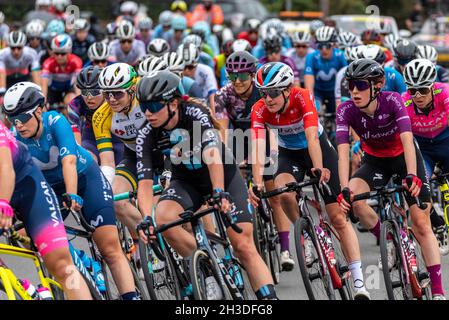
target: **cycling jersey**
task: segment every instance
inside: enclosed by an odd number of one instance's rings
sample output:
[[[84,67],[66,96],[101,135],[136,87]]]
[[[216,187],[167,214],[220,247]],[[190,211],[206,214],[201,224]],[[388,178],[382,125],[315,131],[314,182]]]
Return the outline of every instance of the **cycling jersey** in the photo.
[[[214,68],[217,79],[220,79],[221,75],[222,68],[225,67],[227,57],[226,57],[224,53],[214,57]]]
[[[43,172],[46,179],[50,184],[55,184],[63,181],[62,166],[61,160],[65,157],[74,154],[77,158],[77,173],[83,173],[92,164],[93,160],[90,154],[83,148],[76,144],[69,121],[62,115],[55,111],[49,112],[44,112],[42,116],[42,133],[39,139],[27,139],[22,137],[16,133],[17,139],[27,145],[34,162]]]
[[[345,76],[345,72],[347,68],[347,66],[339,70],[336,76],[335,87],[335,92],[334,90],[335,98],[335,99],[339,99],[342,102],[344,102],[351,98],[350,93],[347,80],[346,80]]]
[[[299,79],[301,83],[304,83],[304,76],[306,59],[307,55],[303,57],[302,58],[298,56],[296,52],[296,48],[292,48],[288,50],[286,55],[290,58],[291,58],[295,65],[299,75]],[[309,47],[307,54],[313,53],[314,51],[315,50]]]
[[[343,52],[341,50],[334,48],[333,50],[332,59],[323,59],[320,54],[319,50],[316,51],[307,55],[306,62],[305,75],[313,75],[315,79],[315,83],[314,90],[317,91],[334,92],[335,87],[335,83],[337,72],[342,68],[347,65]]]
[[[187,76],[183,76],[181,81],[184,89],[186,93],[189,97],[199,98],[203,98],[203,94],[201,89],[195,81],[191,78]]]
[[[265,125],[270,129],[277,130],[278,137],[280,146],[286,149],[298,150],[307,148],[307,142],[305,134],[305,129],[312,127],[318,127],[319,136],[323,133],[323,128],[319,122],[316,108],[314,102],[314,97],[308,90],[296,87],[292,87],[289,99],[289,104],[282,114],[272,113],[267,108],[263,99],[260,99],[253,107],[251,115],[251,125],[256,139],[265,136]]]
[[[90,34],[89,33],[87,37],[84,41],[80,41],[75,37],[77,36],[72,36],[72,40],[73,44],[72,49],[72,53],[76,55],[80,58],[82,59],[84,65],[85,64],[89,61],[88,55],[87,53],[90,46],[94,43],[95,43],[95,38]]]
[[[145,47],[146,48],[153,38],[152,37],[152,33],[151,31],[148,33],[148,37],[146,38],[143,37],[140,32],[136,34],[136,35],[135,39],[138,40],[142,41],[144,43]]]
[[[81,70],[83,66],[82,61],[80,58],[73,54],[69,54],[67,58],[67,64],[63,67],[59,65],[54,57],[50,57],[44,61],[41,77],[48,79],[48,87],[52,90],[61,92],[66,91],[70,91],[74,85],[77,75]]]
[[[280,62],[286,64],[292,68],[295,80],[295,81],[299,81],[300,79],[300,75],[298,70],[293,60],[289,57],[282,55],[281,56]],[[260,65],[257,67],[259,67],[269,62],[268,57],[264,57],[259,60]]]
[[[133,99],[130,110],[126,113],[119,113],[113,112],[108,103],[106,102],[97,109],[93,116],[92,120],[93,128],[98,149],[98,152],[113,151],[112,136],[114,135],[120,139],[125,145],[128,148],[135,151],[137,131],[143,124],[146,120],[144,114],[141,110],[138,102],[136,98]]]
[[[146,50],[145,45],[142,41],[133,39],[132,47],[128,53],[124,53],[120,45],[120,41],[117,39],[110,43],[110,48],[111,56],[117,61],[128,64],[132,66],[135,66],[138,60],[146,55]]]
[[[261,59],[262,57],[266,56],[266,53],[263,44],[263,42],[260,38],[257,45],[253,47],[252,51],[252,55],[256,57],[257,59]],[[286,37],[283,36],[282,38],[281,55],[285,55],[288,49],[292,48],[291,40],[288,36]]]
[[[447,69],[440,65],[436,65],[437,76],[436,81],[436,82],[447,83],[449,82],[449,72]]]
[[[366,153],[376,157],[395,157],[403,153],[403,146],[399,135],[404,132],[411,132],[411,123],[405,107],[399,94],[394,92],[380,92],[377,98],[378,105],[376,111],[372,117],[364,113],[356,107],[352,99],[341,104],[338,109],[336,115],[337,127],[336,132],[337,144],[349,144],[349,128],[351,127],[360,138],[362,148]]]
[[[206,65],[214,70],[214,61],[212,57],[206,53],[201,51],[200,53],[199,60],[198,62],[201,64]]]
[[[158,24],[154,29],[152,35],[152,39],[162,38],[165,39],[168,35],[171,29],[171,28],[164,30],[163,26],[160,24]]]
[[[206,99],[211,95],[215,93],[218,89],[218,87],[217,82],[212,69],[211,68],[207,66],[202,64],[198,64],[196,68],[195,74],[194,77],[195,82],[202,88],[202,96],[205,100]]]
[[[384,67],[385,74],[385,78],[386,80],[385,85],[382,89],[382,91],[389,91],[396,92],[401,94],[405,92],[406,90],[405,82],[403,77],[402,74],[395,69],[393,68]]]
[[[38,56],[35,50],[27,46],[26,45],[23,49],[22,55],[19,59],[15,59],[12,54],[10,48],[8,47],[0,51],[0,72],[6,73],[7,87],[10,87],[16,83],[24,81],[29,81],[31,72],[40,70],[40,65]]]
[[[250,39],[249,34],[247,31],[243,31],[238,34],[237,39],[243,39],[248,41],[253,48],[257,45],[258,39],[252,40]]]

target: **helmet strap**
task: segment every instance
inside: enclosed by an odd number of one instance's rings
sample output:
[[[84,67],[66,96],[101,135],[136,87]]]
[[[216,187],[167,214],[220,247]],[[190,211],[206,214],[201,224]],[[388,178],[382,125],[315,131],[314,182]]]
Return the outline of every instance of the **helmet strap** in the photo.
[[[168,124],[174,116],[175,116],[176,112],[171,110],[170,108],[170,104],[168,103],[166,104],[168,112],[168,117],[166,121],[161,125],[161,128],[164,128],[167,124],[168,126]]]
[[[364,106],[359,108],[360,109],[364,109],[368,108],[371,103],[375,100],[376,100],[380,92],[380,89],[376,88],[373,89],[373,86],[371,80],[370,82],[371,86],[370,87],[370,99],[368,103]],[[373,92],[374,90],[374,94],[373,96]]]
[[[282,114],[284,112],[287,105],[288,100],[286,99],[290,97],[288,96],[287,98],[285,95],[283,90],[282,93],[282,94],[284,101],[282,108],[276,113],[278,114]]]
[[[242,93],[238,95],[241,97],[245,96],[253,87],[254,85],[254,83],[251,83],[251,85]]]
[[[33,115],[37,121],[38,125],[36,130],[34,134],[30,137],[30,139],[34,139],[37,135],[40,129],[41,123],[41,122],[37,117],[34,111],[33,114]]]

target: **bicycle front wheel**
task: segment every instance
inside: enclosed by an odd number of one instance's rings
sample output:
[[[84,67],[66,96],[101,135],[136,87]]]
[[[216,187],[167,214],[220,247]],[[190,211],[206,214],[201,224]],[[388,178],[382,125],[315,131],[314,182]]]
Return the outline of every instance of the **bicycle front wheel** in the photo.
[[[335,291],[332,282],[327,264],[325,260],[324,255],[318,242],[314,227],[310,220],[305,218],[300,218],[294,223],[295,241],[296,252],[302,278],[308,296],[310,300],[336,300]],[[311,240],[311,245],[309,246],[311,253],[307,252],[308,259],[306,259],[305,244],[305,238]]]

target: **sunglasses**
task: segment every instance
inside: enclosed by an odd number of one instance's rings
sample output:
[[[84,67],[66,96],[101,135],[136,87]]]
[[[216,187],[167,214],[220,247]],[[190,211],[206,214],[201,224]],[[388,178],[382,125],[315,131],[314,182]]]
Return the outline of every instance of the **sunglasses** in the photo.
[[[402,66],[404,66],[408,64],[409,62],[413,60],[414,59],[397,59],[398,64]]]
[[[130,39],[126,39],[124,40],[120,40],[121,45],[122,44],[127,43],[131,43],[134,41]]]
[[[310,47],[307,45],[296,45],[293,47],[298,48],[302,48],[305,49]]]
[[[273,48],[275,49],[267,50],[266,49],[267,55],[277,54],[282,50],[279,48]]]
[[[318,43],[317,45],[317,49],[320,50],[324,49],[328,49],[332,48],[332,44],[330,43]]]
[[[259,90],[260,95],[265,99],[269,96],[272,99],[274,99],[281,95],[283,91],[283,89],[270,89],[266,90]]]
[[[109,101],[110,100],[113,98],[116,100],[118,100],[122,99],[125,95],[127,91],[123,90],[118,90],[116,91],[102,91],[102,93],[105,99]]]
[[[364,91],[370,88],[371,87],[371,83],[367,81],[363,80],[349,80],[348,82],[348,86],[350,91],[353,91],[356,86],[357,88],[357,90],[360,91]]]
[[[185,66],[185,68],[191,70],[197,67],[197,65],[189,65]]]
[[[96,64],[106,64],[107,62],[107,60],[105,59],[101,60],[94,60],[93,63]]]
[[[174,29],[175,32],[184,32],[184,30],[182,29]]]
[[[246,72],[240,73],[233,73],[233,72],[228,74],[228,78],[231,82],[235,82],[237,79],[241,81],[241,82],[246,81],[250,78],[250,74]]]
[[[30,37],[29,40],[32,41],[39,40],[42,38],[38,37]]]
[[[100,89],[82,89],[81,91],[81,95],[84,97],[93,96],[91,97],[96,97],[102,94]]]
[[[7,116],[8,120],[14,125],[16,126],[18,124],[24,124],[26,123],[33,117],[34,113],[39,106],[39,105],[37,106],[31,110],[25,113],[19,114],[15,116]]]
[[[16,51],[16,50],[20,51],[24,48],[22,47],[10,47],[11,51]]]
[[[143,113],[144,112],[148,111],[152,113],[156,113],[163,109],[166,105],[166,103],[156,102],[148,101],[150,102],[140,102],[140,107]]]
[[[57,56],[65,56],[68,54],[66,53],[59,52],[55,52],[53,53]]]
[[[408,88],[407,91],[412,97],[416,97],[418,93],[422,96],[424,96],[428,95],[431,91],[431,85],[430,87],[414,88]]]

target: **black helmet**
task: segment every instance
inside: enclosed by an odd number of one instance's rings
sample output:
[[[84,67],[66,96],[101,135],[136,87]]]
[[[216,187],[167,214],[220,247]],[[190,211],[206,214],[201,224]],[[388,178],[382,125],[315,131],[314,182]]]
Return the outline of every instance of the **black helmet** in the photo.
[[[15,116],[26,112],[34,109],[38,106],[43,106],[45,98],[39,86],[31,82],[19,82],[11,87],[7,90],[4,97],[3,108],[4,113],[9,116]]]
[[[168,70],[159,71],[153,72],[147,75],[140,80],[137,87],[137,98],[140,103],[145,102],[149,102],[156,101],[154,102],[163,101],[168,102],[174,98],[181,97],[185,94],[184,89],[181,82],[181,78]]]
[[[355,61],[350,64],[347,68],[345,72],[345,78],[348,80],[372,80],[381,78],[385,76],[385,73],[381,65],[374,60],[362,58]]]
[[[205,39],[206,41],[206,32],[205,34],[204,30],[198,29],[193,29],[195,30],[190,30],[192,31],[188,34],[195,34],[199,36],[200,36],[200,37],[204,43]]]
[[[267,36],[263,41],[263,46],[266,51],[272,51],[276,50],[281,49],[282,40],[281,37],[276,34],[271,33],[267,35]]]
[[[90,66],[83,69],[82,69],[77,78],[77,80],[76,84],[79,89],[99,89],[100,87],[98,82],[100,73],[101,73],[102,69],[97,66]]]
[[[418,51],[418,47],[415,42],[404,39],[402,39],[398,41],[397,40],[396,44],[393,49],[395,58],[398,60],[399,64],[404,65],[411,61],[412,60],[416,59],[416,58]]]
[[[227,58],[226,63],[226,72],[247,72],[252,73],[256,71],[258,63],[258,59],[246,51],[238,51],[233,53]]]

